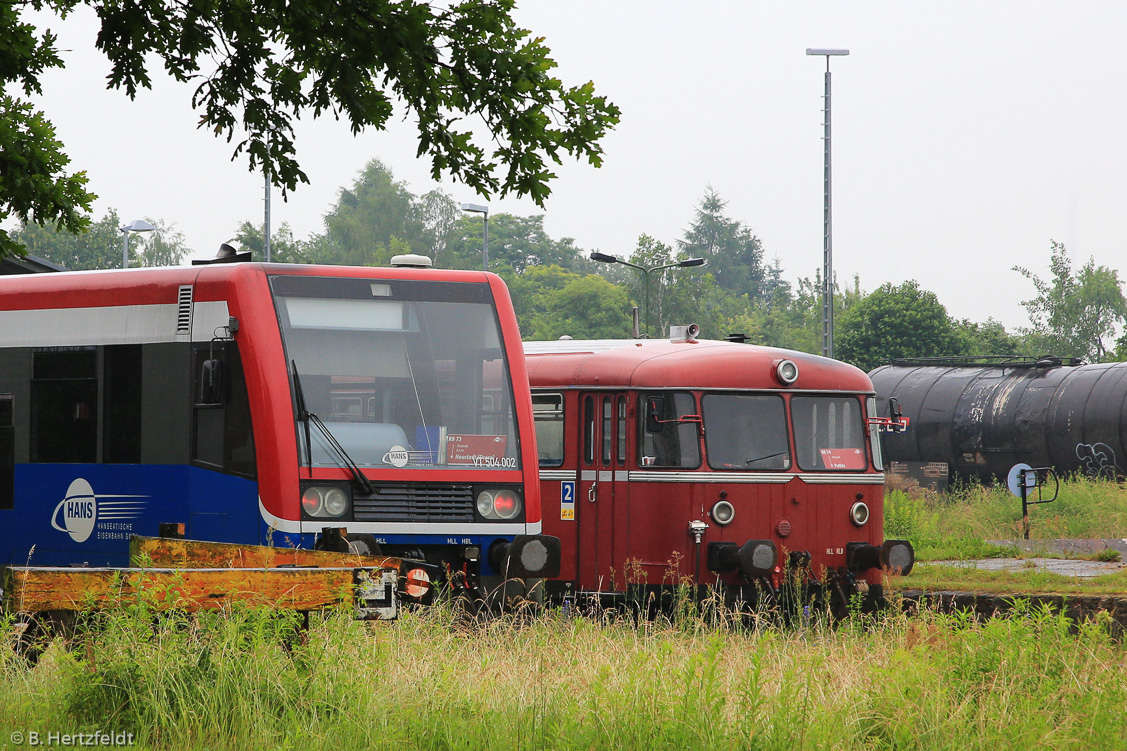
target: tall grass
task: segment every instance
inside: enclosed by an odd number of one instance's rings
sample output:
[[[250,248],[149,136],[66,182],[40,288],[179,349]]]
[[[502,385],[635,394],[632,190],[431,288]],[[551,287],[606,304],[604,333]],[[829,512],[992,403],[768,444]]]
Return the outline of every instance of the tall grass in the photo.
[[[1021,502],[1004,486],[962,485],[942,494],[923,489],[890,476],[885,495],[885,533],[887,537],[912,540],[920,561],[956,558],[978,558],[1014,554],[1014,549],[989,545],[986,540],[1015,540],[1024,537]],[[1127,490],[1113,482],[1077,476],[1062,481],[1058,499],[1051,503],[1030,506],[1031,539],[1106,539],[1127,537]]]
[[[128,611],[101,617],[66,649],[56,642],[33,669],[5,649],[0,652],[0,741],[15,731],[69,732],[98,730],[135,733],[140,748],[197,749],[641,749],[991,749],[1121,748],[1127,732],[1126,648],[1111,634],[1107,620],[1086,624],[1074,633],[1057,615],[1026,610],[985,624],[936,614],[852,622],[835,628],[817,620],[787,628],[742,628],[694,618],[636,624],[623,618],[577,619],[562,611],[468,623],[456,610],[442,606],[405,614],[396,624],[363,624],[340,612],[314,618],[306,632],[287,616],[256,610],[189,616]],[[0,637],[14,639],[13,625],[0,622]]]

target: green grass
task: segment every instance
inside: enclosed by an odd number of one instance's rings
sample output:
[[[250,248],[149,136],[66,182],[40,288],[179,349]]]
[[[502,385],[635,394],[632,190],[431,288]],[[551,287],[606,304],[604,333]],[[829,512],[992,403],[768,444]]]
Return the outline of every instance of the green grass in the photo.
[[[1004,487],[963,486],[941,495],[891,481],[885,491],[885,533],[887,537],[912,540],[919,561],[1000,557],[1019,557],[1016,548],[989,545],[985,540],[1017,540],[1023,537],[1021,502]],[[1106,539],[1127,537],[1127,490],[1113,482],[1077,477],[1062,482],[1058,500],[1047,504],[1030,506],[1031,539]]]
[[[928,749],[1120,749],[1127,732],[1126,648],[1105,620],[1087,623],[1074,633],[1060,617],[1026,609],[987,623],[929,613],[912,619],[893,614],[877,622],[859,619],[835,628],[818,621],[786,628],[738,628],[690,617],[639,625],[609,617],[577,620],[562,612],[470,622],[445,606],[406,614],[397,624],[359,624],[343,613],[315,619],[303,635],[292,618],[254,610],[223,614],[157,616],[137,610],[103,617],[67,650],[55,643],[33,669],[0,650],[0,743],[18,732],[133,732],[141,749],[576,749],[787,749]],[[11,624],[0,624],[0,640],[12,640]]]
[[[945,591],[971,591],[984,593],[1021,595],[1050,594],[1127,597],[1127,570],[1088,579],[1080,579],[1061,575],[1031,567],[1014,571],[989,571],[935,564],[918,564],[909,576],[890,578],[887,587],[892,591],[904,590]]]

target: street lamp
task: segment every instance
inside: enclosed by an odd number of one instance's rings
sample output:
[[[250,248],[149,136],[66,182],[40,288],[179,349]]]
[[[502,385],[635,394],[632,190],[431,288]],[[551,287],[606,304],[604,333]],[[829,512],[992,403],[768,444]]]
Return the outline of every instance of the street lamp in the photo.
[[[483,270],[487,270],[488,264],[488,206],[468,203],[462,203],[460,207],[462,211],[483,214],[484,220],[483,245]]]
[[[128,268],[129,252],[129,242],[128,238],[130,232],[144,232],[157,230],[157,228],[151,224],[143,220],[135,220],[129,224],[119,228],[123,235],[123,269]]]
[[[629,262],[612,255],[602,253],[594,250],[589,256],[591,260],[606,263],[618,263],[642,271],[644,276],[644,300],[646,324],[646,335],[648,339],[650,330],[649,309],[649,272],[658,271],[670,268],[685,268],[702,266],[706,264],[706,260],[702,258],[693,258],[653,267],[646,267]]]
[[[826,49],[808,48],[805,54],[815,56],[826,56],[824,106],[824,253],[823,276],[823,331],[822,356],[833,358],[833,289],[832,264],[831,135],[831,89],[830,56],[848,56],[849,49]]]

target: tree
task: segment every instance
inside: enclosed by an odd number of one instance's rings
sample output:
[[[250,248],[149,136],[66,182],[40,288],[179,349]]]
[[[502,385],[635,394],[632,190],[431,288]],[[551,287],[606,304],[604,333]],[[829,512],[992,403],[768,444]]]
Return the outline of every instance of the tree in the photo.
[[[24,225],[33,224],[44,227],[53,223],[56,229],[78,234],[89,227],[90,219],[83,213],[89,211],[95,195],[86,191],[87,178],[84,172],[66,174],[69,158],[61,152],[62,145],[55,137],[54,127],[41,112],[7,94],[0,94],[0,224],[14,216]],[[17,32],[11,22],[15,15],[13,5],[0,3],[0,82],[7,84],[18,78],[11,70],[11,48],[28,42],[21,30]],[[12,254],[23,255],[25,246],[0,227],[0,258]],[[29,54],[22,50],[22,63],[35,69],[47,64],[36,51]],[[25,94],[42,93],[37,80],[24,69],[23,73]],[[7,37],[7,33],[17,33],[21,38],[17,40]],[[52,51],[45,59],[59,60]],[[33,43],[34,51],[41,47]]]
[[[489,270],[499,272],[507,268],[519,274],[534,266],[556,265],[569,270],[579,270],[579,251],[570,237],[555,241],[544,229],[544,215],[523,217],[501,213],[489,217]],[[481,269],[483,234],[482,219],[477,216],[464,216],[457,226],[452,244],[450,266],[456,268]]]
[[[838,319],[835,340],[835,356],[868,371],[894,358],[951,356],[961,354],[962,342],[949,315],[934,293],[921,289],[915,280],[896,286],[886,283],[847,310]]]
[[[963,342],[961,349],[963,354],[974,357],[989,357],[1018,355],[1027,349],[1022,337],[1007,332],[1003,324],[992,318],[988,318],[985,322],[979,323],[964,319],[955,323],[956,329]]]
[[[78,233],[28,222],[23,223],[15,232],[12,239],[26,248],[28,252],[71,270],[82,270],[120,268],[122,264],[122,239],[120,230],[121,222],[115,209],[110,209],[101,220],[91,223],[82,231]]]
[[[1067,250],[1063,244],[1051,240],[1051,265],[1052,281],[1043,280],[1025,268],[1015,266],[1014,270],[1032,281],[1037,291],[1037,296],[1022,303],[1030,317],[1031,327],[1023,331],[1038,354],[1078,357],[1095,362],[1107,360],[1110,354],[1105,340],[1115,335],[1118,326],[1127,322],[1127,306],[1116,271],[1094,263],[1091,257],[1078,274],[1074,274]]]
[[[179,264],[188,251],[183,234],[175,229],[175,224],[167,224],[161,220],[147,218],[145,219],[157,229],[145,233],[143,238],[136,240],[130,248],[139,264],[131,262],[131,265],[139,265],[145,267],[172,266]]]
[[[367,164],[351,187],[341,189],[337,203],[324,218],[326,233],[310,240],[309,257],[314,263],[379,266],[387,265],[396,252],[425,252],[424,227],[415,206],[415,200],[405,183],[396,180],[391,170],[375,158]]]
[[[554,265],[529,267],[522,275],[508,270],[504,276],[510,290],[523,338],[535,340],[555,339],[563,335],[579,338],[621,338],[629,336],[631,324],[628,297],[624,288],[614,285],[597,275],[580,275]]]
[[[690,228],[677,246],[683,258],[702,257],[708,261],[708,267],[719,288],[738,294],[746,294],[753,299],[762,297],[765,291],[763,287],[766,276],[762,261],[763,251],[761,243],[757,236],[741,222],[728,218],[724,212],[727,205],[710,185],[698,207]]]
[[[292,229],[286,222],[271,233],[271,261],[281,263],[310,263],[307,244],[294,238]],[[234,239],[243,251],[250,251],[254,260],[265,261],[264,225],[255,226],[250,222],[243,222],[239,227]]]
[[[252,171],[261,167],[285,192],[308,180],[295,158],[293,123],[305,115],[345,117],[354,133],[369,128],[383,129],[399,101],[418,128],[419,156],[429,156],[433,176],[451,175],[482,195],[529,195],[541,206],[550,192],[550,163],[560,163],[563,153],[601,165],[600,139],[618,122],[619,108],[595,93],[592,82],[568,88],[550,72],[556,65],[542,39],[516,26],[512,18],[514,0],[475,0],[433,5],[423,0],[364,0],[344,4],[330,0],[237,0],[233,2],[142,0],[37,0],[29,5],[65,14],[80,2],[95,8],[102,22],[96,45],[112,63],[107,84],[131,96],[152,85],[148,67],[158,61],[175,80],[194,84],[191,104],[200,111],[199,126],[231,140],[239,133],[233,156],[247,155]],[[13,214],[23,221],[80,231],[92,199],[84,172],[66,174],[67,159],[47,118],[9,92],[15,83],[28,95],[40,92],[39,76],[47,69],[63,66],[53,34],[22,22],[16,4],[0,3],[0,120],[0,221]],[[0,230],[0,253],[12,252],[16,245]]]

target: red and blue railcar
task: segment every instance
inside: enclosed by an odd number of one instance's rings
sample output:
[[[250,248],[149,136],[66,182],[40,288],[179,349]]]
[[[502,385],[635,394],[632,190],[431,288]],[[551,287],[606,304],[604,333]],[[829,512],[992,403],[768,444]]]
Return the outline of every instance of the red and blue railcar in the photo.
[[[62,273],[0,278],[0,564],[126,566],[131,535],[155,535],[172,530],[191,539],[313,548],[332,529],[355,551],[428,559],[469,577],[550,572],[559,551],[542,533],[531,404],[516,321],[505,285],[494,274],[411,268],[358,268],[238,263],[219,263],[181,268]]]

